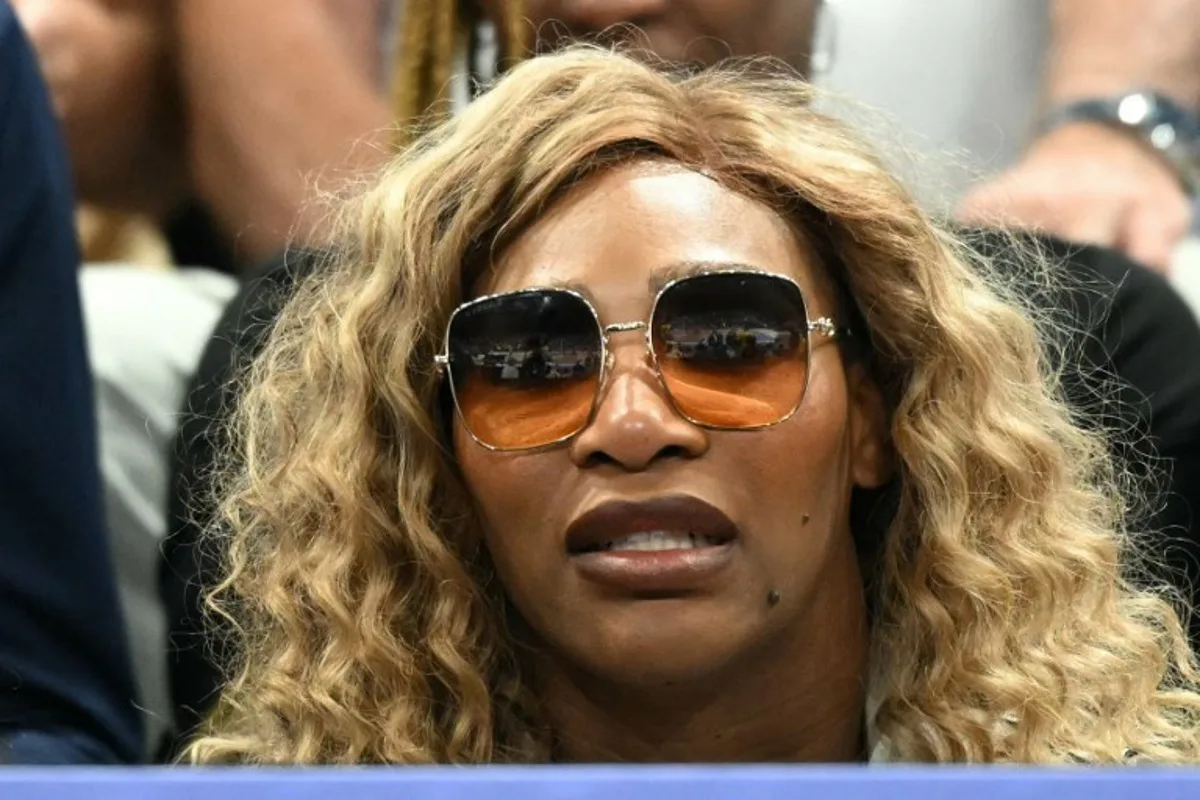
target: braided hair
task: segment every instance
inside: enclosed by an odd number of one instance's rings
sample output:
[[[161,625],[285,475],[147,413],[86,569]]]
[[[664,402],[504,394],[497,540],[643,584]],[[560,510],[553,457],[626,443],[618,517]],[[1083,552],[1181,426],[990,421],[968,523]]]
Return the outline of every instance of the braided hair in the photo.
[[[391,66],[391,106],[402,136],[412,135],[407,129],[411,123],[436,122],[450,112],[449,91],[456,57],[464,46],[471,61],[477,48],[476,31],[485,14],[479,0],[404,0],[404,8],[398,19],[393,60]],[[506,66],[522,56],[526,50],[521,0],[494,0],[503,12],[498,15],[503,30],[497,30],[498,67]]]

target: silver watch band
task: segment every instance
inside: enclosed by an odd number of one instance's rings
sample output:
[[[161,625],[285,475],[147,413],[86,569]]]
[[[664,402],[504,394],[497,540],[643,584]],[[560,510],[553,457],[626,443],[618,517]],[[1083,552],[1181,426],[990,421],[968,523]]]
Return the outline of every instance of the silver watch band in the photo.
[[[1160,93],[1146,90],[1114,97],[1081,99],[1055,108],[1043,119],[1042,132],[1048,132],[1068,124],[1083,122],[1103,124],[1130,134],[1160,154],[1172,168],[1189,194],[1200,194],[1200,117]]]

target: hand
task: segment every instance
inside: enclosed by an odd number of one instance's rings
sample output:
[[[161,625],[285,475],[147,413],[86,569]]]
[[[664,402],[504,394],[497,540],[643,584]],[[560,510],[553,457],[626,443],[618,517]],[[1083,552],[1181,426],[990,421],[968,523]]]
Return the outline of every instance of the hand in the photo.
[[[183,159],[178,122],[173,105],[174,75],[171,53],[171,0],[14,0],[13,5],[35,48],[70,150],[77,186],[82,199],[125,210],[157,212],[181,188]]]
[[[1070,240],[1102,245],[1121,250],[1134,259],[1162,272],[1168,269],[1173,250],[1189,229],[1192,219],[1192,205],[1171,168],[1148,146],[1120,131],[1093,123],[1077,123],[1054,130],[1036,141],[1018,164],[969,193],[959,205],[958,216],[967,223],[1038,228]]]

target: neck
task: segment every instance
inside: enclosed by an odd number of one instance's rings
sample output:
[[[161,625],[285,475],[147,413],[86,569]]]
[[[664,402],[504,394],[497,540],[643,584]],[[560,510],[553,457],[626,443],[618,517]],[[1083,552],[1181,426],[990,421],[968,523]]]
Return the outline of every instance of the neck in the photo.
[[[814,608],[810,629],[755,655],[753,664],[741,662],[701,680],[664,687],[628,687],[547,663],[542,670],[544,707],[558,741],[557,759],[569,762],[597,763],[610,762],[809,762],[822,763],[853,762],[865,760],[864,716],[868,634],[865,607],[860,596],[838,604],[841,608]]]

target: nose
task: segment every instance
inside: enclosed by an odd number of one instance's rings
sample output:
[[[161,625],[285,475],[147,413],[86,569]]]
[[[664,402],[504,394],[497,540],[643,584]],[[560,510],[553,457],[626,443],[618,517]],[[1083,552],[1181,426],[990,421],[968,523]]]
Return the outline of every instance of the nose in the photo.
[[[558,15],[565,24],[573,30],[580,32],[595,32],[622,23],[638,24],[663,11],[668,4],[668,0],[565,0],[558,4]]]
[[[674,408],[650,361],[642,339],[634,331],[615,335],[626,340],[617,345],[610,339],[611,366],[591,424],[571,441],[570,454],[573,462],[580,468],[602,464],[614,464],[630,472],[643,471],[667,457],[695,458],[707,451],[709,439],[708,431],[685,420]]]

